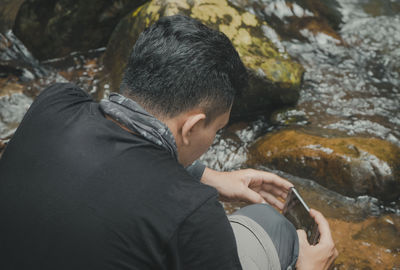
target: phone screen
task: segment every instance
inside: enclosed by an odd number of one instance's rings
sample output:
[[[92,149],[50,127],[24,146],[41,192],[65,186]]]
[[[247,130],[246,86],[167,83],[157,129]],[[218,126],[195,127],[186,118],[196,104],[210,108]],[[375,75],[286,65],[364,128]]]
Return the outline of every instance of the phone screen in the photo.
[[[295,188],[291,188],[289,192],[288,196],[286,200],[283,212],[284,216],[294,225],[296,229],[302,229],[307,233],[308,242],[312,245],[318,244],[319,239],[319,235],[318,226],[315,222],[315,220],[311,217],[309,213],[310,209],[309,208]]]

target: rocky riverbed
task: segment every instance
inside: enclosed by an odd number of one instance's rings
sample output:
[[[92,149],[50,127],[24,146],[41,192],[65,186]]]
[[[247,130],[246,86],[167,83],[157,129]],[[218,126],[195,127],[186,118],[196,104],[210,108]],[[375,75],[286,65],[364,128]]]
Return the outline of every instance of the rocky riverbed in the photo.
[[[235,103],[234,116],[229,126],[219,134],[210,150],[201,158],[208,166],[220,170],[230,170],[249,167],[271,171],[281,175],[294,183],[311,206],[323,212],[328,218],[340,255],[336,261],[335,269],[400,269],[400,61],[400,3],[396,1],[362,0],[221,0],[115,1],[111,4],[104,0],[91,5],[91,1],[50,1],[51,5],[40,5],[38,1],[18,1],[0,0],[0,116],[0,155],[32,102],[44,87],[54,82],[71,81],[81,86],[97,100],[116,89],[129,51],[139,32],[159,17],[179,13],[192,16],[225,33],[237,48],[251,76],[250,87]],[[239,203],[224,203],[228,214],[244,204]],[[79,16],[86,19],[77,22]]]

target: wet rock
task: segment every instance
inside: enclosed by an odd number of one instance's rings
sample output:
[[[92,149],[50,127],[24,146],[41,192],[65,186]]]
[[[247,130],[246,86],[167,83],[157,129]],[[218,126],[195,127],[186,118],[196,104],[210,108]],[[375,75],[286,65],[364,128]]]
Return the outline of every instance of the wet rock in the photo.
[[[7,79],[0,79],[0,152],[5,145],[14,133],[19,124],[23,118],[24,115],[33,101],[33,99],[24,94],[24,86],[19,83],[13,82]]]
[[[248,163],[252,166],[261,164],[303,177],[315,180],[324,186],[345,195],[353,196],[366,194],[374,196],[385,201],[393,201],[400,197],[400,148],[386,141],[373,138],[350,137],[346,138],[326,138],[307,134],[300,131],[290,130],[284,130],[279,132],[267,135],[259,139],[250,149],[250,158]]]
[[[400,2],[398,1],[388,1],[374,0],[370,0],[368,1],[364,1],[356,2],[356,3],[361,5],[362,9],[367,13],[375,17],[384,15],[395,16],[399,14],[400,14]]]
[[[271,110],[283,104],[294,104],[297,100],[299,95],[298,90],[300,86],[303,72],[303,68],[297,63],[291,60],[289,56],[282,49],[278,49],[264,34],[264,30],[269,27],[266,23],[262,22],[253,15],[230,4],[225,0],[207,0],[199,1],[171,0],[165,1],[155,0],[142,6],[124,18],[116,28],[109,42],[104,59],[105,68],[110,77],[111,89],[118,89],[124,68],[132,47],[140,33],[147,27],[163,16],[178,14],[188,15],[201,21],[208,26],[223,32],[230,38],[250,73],[250,86],[241,98],[236,99],[233,110],[233,117],[249,115]]]
[[[0,0],[0,33],[4,33],[6,32],[13,27],[16,16],[19,9],[24,0]]]
[[[230,0],[235,4],[246,8],[254,13],[260,18],[266,21],[285,39],[296,39],[303,40],[308,38],[308,32],[317,35],[322,33],[333,38],[339,42],[343,42],[340,36],[337,32],[342,21],[342,16],[339,10],[341,5],[335,0],[326,0],[322,1],[310,0],[270,0],[266,1],[256,0]]]
[[[382,214],[382,210],[380,207],[381,202],[376,198],[368,196],[360,196],[353,198],[345,196],[324,187],[312,180],[296,176],[280,171],[267,169],[263,166],[257,166],[256,169],[270,171],[293,183],[304,199],[309,206],[309,207],[314,208],[322,212],[326,218],[339,219],[349,222],[360,222],[371,216],[378,216]]]
[[[15,33],[33,54],[37,58],[40,60],[64,56],[73,51],[84,51],[105,46],[115,26],[124,15],[145,2],[145,0],[137,0],[133,1],[125,0],[112,1],[102,0],[82,0],[78,1],[66,0],[30,0],[24,2],[19,11],[13,28]]]
[[[41,66],[37,60],[33,58],[33,57],[27,49],[17,37],[10,31],[5,34],[0,34],[0,77],[7,77],[11,75],[18,77],[21,81],[26,82],[36,79],[44,77],[50,76],[51,72],[45,68]]]
[[[387,248],[393,251],[400,252],[400,216],[395,215],[391,216],[387,215],[379,218],[375,218],[371,223],[366,226],[364,226],[362,230],[353,235],[353,240],[361,240],[370,242]]]
[[[400,232],[399,228],[400,222],[400,216],[392,214],[379,217],[380,218],[372,217],[368,218],[361,222],[348,222],[338,219],[328,219],[336,247],[339,252],[339,256],[335,262],[335,269],[341,270],[354,269],[400,269],[400,253],[399,246]]]

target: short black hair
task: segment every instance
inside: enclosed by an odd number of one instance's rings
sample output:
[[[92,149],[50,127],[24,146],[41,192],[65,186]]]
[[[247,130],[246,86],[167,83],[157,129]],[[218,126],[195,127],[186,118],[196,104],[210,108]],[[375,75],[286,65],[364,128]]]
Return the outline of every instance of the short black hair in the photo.
[[[121,93],[135,100],[151,113],[167,117],[173,117],[181,113],[199,106],[207,116],[206,123],[216,116],[227,111],[232,105],[235,95],[239,94],[247,85],[247,72],[237,52],[230,41],[223,33],[209,28],[197,20],[183,15],[176,15],[162,18],[142,32],[135,44],[127,64],[120,88]]]

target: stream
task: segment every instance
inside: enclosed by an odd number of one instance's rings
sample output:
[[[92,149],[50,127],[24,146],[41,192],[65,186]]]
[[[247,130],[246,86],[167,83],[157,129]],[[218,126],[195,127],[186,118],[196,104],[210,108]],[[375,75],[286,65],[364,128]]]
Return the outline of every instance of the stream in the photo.
[[[380,138],[400,147],[400,0],[349,0],[327,1],[336,4],[336,11],[340,14],[341,22],[330,29],[321,28],[317,31],[312,27],[300,29],[296,28],[291,35],[283,35],[275,25],[282,25],[291,28],[297,22],[295,18],[314,17],[312,12],[294,3],[290,9],[283,0],[252,0],[248,1],[232,0],[234,4],[239,4],[269,23],[273,27],[265,29],[265,33],[279,48],[283,48],[306,69],[297,105],[275,113],[272,118],[261,115],[252,120],[232,123],[218,134],[211,148],[200,158],[208,167],[218,170],[228,171],[247,167],[249,148],[260,136],[284,128],[304,128],[321,136],[355,136]],[[400,198],[394,201],[383,203],[379,199],[365,195],[354,197],[345,196],[323,187],[311,179],[306,179],[260,165],[256,169],[271,171],[293,182],[311,206],[320,210],[328,217],[338,249],[342,253],[336,263],[335,269],[400,269]],[[8,88],[16,87],[21,89],[11,95],[11,101],[0,98],[0,147],[9,140],[35,96],[49,83],[70,81],[79,85],[96,99],[101,92],[107,95],[111,90],[108,84],[101,84],[103,67],[101,61],[105,47],[85,52],[75,52],[66,57],[37,62],[10,30],[6,35],[1,34],[0,46],[8,47],[9,54],[1,60],[10,62],[11,70],[0,70],[0,93],[7,93]],[[231,213],[244,203],[224,203],[227,213]],[[277,34],[283,38],[278,40]]]

